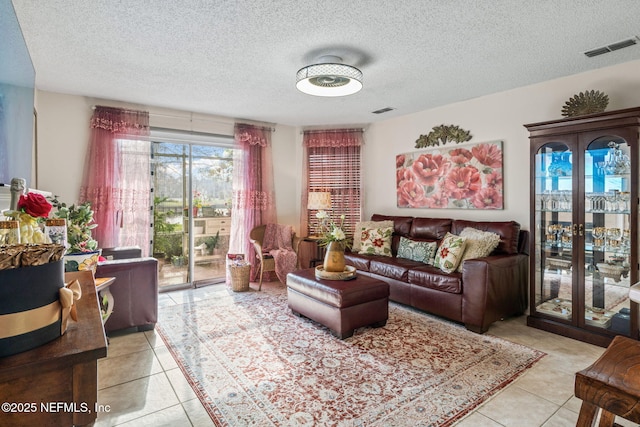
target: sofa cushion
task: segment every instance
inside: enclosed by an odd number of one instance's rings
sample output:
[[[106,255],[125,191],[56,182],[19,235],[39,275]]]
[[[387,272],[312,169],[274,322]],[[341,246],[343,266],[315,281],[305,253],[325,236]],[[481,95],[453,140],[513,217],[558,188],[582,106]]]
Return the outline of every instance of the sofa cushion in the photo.
[[[503,222],[495,221],[480,222],[463,220],[453,220],[451,233],[456,234],[461,233],[464,228],[470,227],[478,230],[492,232],[497,234],[500,236],[501,240],[496,250],[496,254],[517,254],[520,228],[520,224],[514,221],[507,221]]]
[[[394,225],[393,221],[389,220],[383,221],[365,221],[359,222],[355,224],[353,239],[352,250],[354,252],[360,252],[361,249],[362,233],[364,230],[372,228],[382,228],[393,227]]]
[[[375,256],[370,255],[366,255],[347,251],[345,254],[345,260],[346,264],[354,267],[358,270],[368,272],[370,268],[370,262]]]
[[[372,221],[379,221],[390,220],[394,221],[394,233],[400,235],[409,236],[411,228],[413,217],[405,216],[392,216],[386,215],[374,214],[371,218]]]
[[[442,271],[435,267],[424,266],[422,267],[411,269],[408,274],[408,282],[413,285],[445,292],[459,294],[462,292],[462,275],[456,272],[448,274],[443,273]]]
[[[383,228],[371,228],[362,231],[362,237],[360,253],[365,254],[373,255],[392,256],[391,249],[391,243],[393,228],[391,227],[387,227]]]
[[[470,259],[486,257],[490,255],[500,242],[500,236],[495,233],[482,231],[467,226],[459,235],[466,238],[466,247],[459,265],[457,271],[462,273],[462,268],[465,260]]]
[[[434,265],[446,273],[451,273],[455,271],[462,258],[466,244],[466,238],[449,233],[447,233],[441,243],[436,254]]]
[[[451,231],[452,219],[428,218],[414,218],[411,225],[411,229],[409,235],[412,239],[419,239],[440,240],[444,238],[447,232]]]
[[[398,249],[397,256],[399,258],[403,258],[420,262],[431,265],[433,262],[437,248],[437,242],[419,241],[412,240],[405,237],[401,237]]]
[[[406,282],[408,281],[408,272],[412,269],[425,265],[419,262],[401,258],[389,257],[378,257],[380,256],[371,259],[369,271],[371,273],[380,275],[388,278]]]

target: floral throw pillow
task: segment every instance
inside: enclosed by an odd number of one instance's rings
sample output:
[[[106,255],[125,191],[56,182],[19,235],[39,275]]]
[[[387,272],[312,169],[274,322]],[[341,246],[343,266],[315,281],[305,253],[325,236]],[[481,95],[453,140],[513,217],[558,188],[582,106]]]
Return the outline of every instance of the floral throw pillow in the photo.
[[[434,259],[437,249],[437,242],[415,241],[401,236],[400,240],[397,255],[398,258],[403,258],[421,262],[429,265],[433,264]]]
[[[490,255],[500,242],[500,236],[495,233],[482,231],[469,227],[465,227],[459,235],[466,238],[466,247],[457,271],[462,272],[463,264],[465,260],[469,259],[486,257]]]
[[[375,255],[392,256],[391,250],[391,246],[393,227],[386,227],[384,228],[372,228],[363,230],[361,234],[361,247],[360,254]]]
[[[385,220],[383,221],[364,221],[356,223],[354,230],[354,237],[352,247],[352,251],[356,253],[360,252],[361,248],[361,244],[362,238],[361,239],[362,232],[372,228],[380,228],[393,227],[395,223],[391,220]]]
[[[434,265],[446,273],[451,273],[455,271],[459,264],[462,258],[466,244],[466,238],[452,234],[448,232],[443,239],[437,251],[435,259]]]

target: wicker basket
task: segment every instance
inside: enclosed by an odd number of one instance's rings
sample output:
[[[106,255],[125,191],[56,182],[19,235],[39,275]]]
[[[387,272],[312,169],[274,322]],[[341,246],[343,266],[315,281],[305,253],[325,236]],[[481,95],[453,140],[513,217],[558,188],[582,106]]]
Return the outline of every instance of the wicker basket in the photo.
[[[231,280],[231,287],[233,291],[237,292],[241,292],[248,291],[249,289],[251,265],[249,264],[247,265],[230,265],[229,268]]]

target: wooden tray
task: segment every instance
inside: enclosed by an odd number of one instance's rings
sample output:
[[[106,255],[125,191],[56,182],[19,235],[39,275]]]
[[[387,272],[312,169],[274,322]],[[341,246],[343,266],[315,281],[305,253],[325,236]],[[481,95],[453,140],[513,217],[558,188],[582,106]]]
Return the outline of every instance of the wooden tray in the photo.
[[[343,272],[328,272],[324,270],[323,266],[316,266],[315,271],[315,275],[317,279],[334,280],[350,280],[356,278],[356,271],[355,267],[351,266],[347,266]]]

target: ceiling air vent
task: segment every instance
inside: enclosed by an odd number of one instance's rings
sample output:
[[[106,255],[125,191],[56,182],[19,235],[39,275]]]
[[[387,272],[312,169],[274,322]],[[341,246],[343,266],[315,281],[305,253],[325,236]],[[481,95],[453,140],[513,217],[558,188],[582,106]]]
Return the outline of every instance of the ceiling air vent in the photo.
[[[628,47],[635,45],[639,42],[637,36],[632,38],[628,39],[602,47],[596,48],[583,53],[588,57],[593,57],[601,55],[610,52]]]
[[[636,39],[629,39],[620,42],[609,45],[608,48],[612,51],[618,50],[624,48],[632,46],[638,43]]]
[[[373,111],[372,113],[375,114],[380,114],[385,113],[389,111],[391,111],[395,108],[388,107],[386,107],[381,109]]]
[[[610,52],[610,51],[607,47],[604,47],[600,48],[594,49],[583,53],[588,57],[593,57],[597,56]]]

